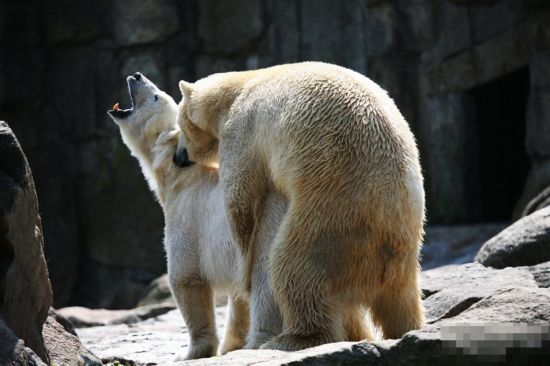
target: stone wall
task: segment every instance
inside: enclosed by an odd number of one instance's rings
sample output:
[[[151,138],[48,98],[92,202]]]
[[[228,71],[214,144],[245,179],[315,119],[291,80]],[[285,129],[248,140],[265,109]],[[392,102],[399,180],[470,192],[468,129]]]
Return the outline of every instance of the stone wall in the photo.
[[[418,137],[426,179],[429,223],[449,223],[492,220],[480,208],[482,177],[488,186],[507,183],[506,174],[516,174],[515,166],[492,180],[478,168],[480,145],[476,115],[476,88],[527,67],[530,76],[525,120],[525,145],[518,148],[527,155],[531,168],[520,207],[550,183],[550,77],[548,69],[550,42],[549,11],[543,1],[529,0],[476,1],[292,0],[285,1],[269,0],[116,0],[0,2],[0,118],[10,121],[26,152],[34,173],[44,226],[46,252],[57,306],[72,304],[109,307],[125,307],[133,305],[144,285],[164,271],[164,255],[162,245],[162,214],[139,171],[137,162],[131,157],[105,112],[115,101],[128,105],[125,76],[139,70],[178,100],[177,80],[193,81],[213,72],[248,69],[301,60],[318,60],[340,64],[367,75],[387,89],[394,98]],[[519,191],[502,200],[519,200]]]

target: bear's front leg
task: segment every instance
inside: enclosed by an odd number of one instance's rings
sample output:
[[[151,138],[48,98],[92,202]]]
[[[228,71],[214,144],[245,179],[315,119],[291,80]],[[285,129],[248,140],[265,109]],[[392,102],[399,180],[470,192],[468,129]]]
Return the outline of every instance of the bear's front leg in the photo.
[[[227,212],[233,237],[245,255],[255,244],[255,240],[254,236],[257,223],[262,214],[262,206],[266,193],[267,181],[264,175],[261,162],[250,152],[241,151],[240,153],[235,155],[223,156],[221,160],[220,174],[223,187],[225,207]],[[222,148],[229,149],[225,144]]]
[[[190,336],[190,343],[188,352],[185,357],[177,356],[176,361],[211,357],[216,355],[218,343],[215,325],[215,318],[212,287],[196,279],[177,278],[173,278],[169,274],[170,287],[187,326]]]

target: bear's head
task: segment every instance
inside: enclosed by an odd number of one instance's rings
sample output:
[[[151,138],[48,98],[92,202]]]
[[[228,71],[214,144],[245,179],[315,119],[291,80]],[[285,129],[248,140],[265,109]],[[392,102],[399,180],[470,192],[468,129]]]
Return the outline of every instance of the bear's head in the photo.
[[[203,165],[213,167],[218,167],[218,151],[219,141],[217,137],[217,129],[218,121],[223,114],[220,107],[223,103],[223,99],[220,95],[219,90],[214,78],[217,75],[213,75],[194,83],[190,83],[183,81],[179,81],[179,86],[182,93],[182,99],[179,105],[177,123],[183,133],[180,136],[178,147],[174,159],[174,161],[180,165],[185,164],[185,159],[199,162]]]
[[[130,95],[132,106],[127,109],[120,109],[118,102],[107,113],[119,127],[124,142],[138,159],[150,151],[154,143],[168,142],[164,140],[178,139],[180,132],[176,122],[178,107],[174,100],[143,75],[139,72],[127,77],[128,90]],[[187,166],[193,163],[185,157],[185,163],[177,165]]]
[[[109,115],[118,126],[124,131],[128,130],[133,132],[144,133],[149,131],[153,133],[166,130],[172,128],[176,125],[177,105],[173,99],[166,93],[161,90],[152,82],[139,72],[127,77],[127,83],[132,105],[129,109],[120,109],[117,102],[113,107],[113,109],[108,111]]]

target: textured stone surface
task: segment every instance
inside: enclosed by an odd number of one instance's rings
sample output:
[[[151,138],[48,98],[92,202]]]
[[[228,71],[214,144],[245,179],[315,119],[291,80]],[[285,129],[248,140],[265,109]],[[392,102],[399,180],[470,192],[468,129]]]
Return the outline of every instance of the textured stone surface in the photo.
[[[509,268],[498,270],[485,267],[478,263],[469,263],[459,266],[447,266],[423,272],[421,286],[424,293],[427,297],[424,301],[427,322],[432,323],[442,319],[454,317],[482,299],[503,288],[512,287],[538,287],[532,275],[527,269]]]
[[[521,213],[521,217],[527,216],[540,209],[550,206],[550,186],[543,190],[537,195],[532,199],[530,200]]]
[[[0,317],[0,364],[3,365],[26,366],[47,366],[30,348],[26,347],[24,341],[18,338],[7,326]]]
[[[246,52],[259,37],[263,29],[262,16],[262,2],[251,0],[238,0],[229,2],[221,0],[204,0],[198,2],[199,7],[198,10],[201,15],[198,21],[198,33],[203,42],[203,46],[206,52],[211,53],[231,54],[238,52]],[[236,13],[234,9],[240,9]],[[231,18],[227,14],[232,14]]]
[[[550,260],[550,206],[537,211],[530,215],[519,220],[495,236],[485,243],[477,254],[475,260],[484,265],[499,268],[510,266],[532,265],[548,261]]]
[[[527,150],[531,156],[539,157],[550,157],[550,123],[547,122],[550,118],[550,72],[547,67],[550,62],[550,49],[543,52],[536,52],[530,63],[530,80],[532,87],[532,91],[529,98],[527,115],[526,146]]]
[[[526,269],[531,272],[538,286],[545,288],[550,288],[550,261],[531,266],[525,267],[520,267]]]
[[[43,334],[45,343],[47,345],[48,351],[52,364],[71,366],[101,366],[103,362],[94,355],[83,346],[77,336],[67,331],[60,323],[56,321],[54,317],[49,316],[44,324]]]
[[[9,328],[44,361],[48,360],[42,337],[42,326],[52,302],[52,292],[43,251],[43,242],[41,222],[32,174],[24,154],[17,139],[7,124],[0,120],[0,313]]]
[[[178,27],[178,19],[170,0],[141,0],[137,1],[121,0],[114,1],[113,18],[115,39],[122,45],[126,46],[147,43],[157,41],[161,41],[176,31]]]
[[[476,225],[441,225],[429,226],[425,228],[426,233],[423,245],[421,251],[421,263],[423,271],[446,265],[453,264],[460,264],[472,262],[483,243],[505,228],[506,224],[478,224]]]
[[[530,203],[535,198],[548,187],[550,187],[550,160],[541,160],[533,164],[527,178],[523,192],[518,201],[514,210],[513,217],[516,220],[524,216],[523,214]]]
[[[58,309],[57,312],[76,327],[85,327],[120,324],[131,324],[151,318],[156,317],[169,311],[175,309],[175,305],[167,304],[153,304],[151,305],[141,306],[133,309],[125,310],[90,309],[82,307],[70,307]]]
[[[163,303],[170,303],[175,304],[175,301],[173,297],[170,289],[167,275],[164,275],[151,282],[145,290],[138,304],[140,306],[156,304]]]

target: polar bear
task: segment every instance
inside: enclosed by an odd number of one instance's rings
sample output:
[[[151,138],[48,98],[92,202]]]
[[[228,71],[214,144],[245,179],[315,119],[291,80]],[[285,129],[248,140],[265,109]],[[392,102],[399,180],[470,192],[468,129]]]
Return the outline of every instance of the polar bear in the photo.
[[[366,305],[386,338],[400,338],[406,331],[421,328],[425,321],[419,286],[419,253],[423,236],[424,212],[424,189],[416,141],[408,125],[393,101],[381,87],[362,75],[338,66],[315,61],[277,66],[258,70],[215,74],[191,83],[183,81],[179,84],[183,97],[179,107],[178,123],[183,132],[175,158],[180,163],[192,161],[208,166],[219,162],[221,184],[234,238],[246,254],[262,241],[257,237],[258,224],[267,192],[278,192],[288,200],[289,205],[270,249],[270,271],[275,298],[283,319],[283,332],[262,346],[269,349],[296,350],[345,339],[346,330],[342,318]]]
[[[160,90],[142,74],[137,73],[127,78],[133,108],[122,110],[117,104],[108,113],[119,127],[123,141],[140,163],[144,176],[163,209],[165,220],[164,243],[167,254],[167,264],[170,287],[189,330],[191,339],[187,359],[215,356],[218,342],[214,319],[213,290],[226,291],[229,296],[229,307],[223,344],[220,349],[221,354],[243,347],[248,332],[247,348],[255,348],[280,332],[281,326],[280,315],[273,299],[266,261],[268,248],[258,251],[254,264],[250,297],[242,291],[244,264],[240,249],[232,242],[228,219],[223,208],[222,188],[218,183],[218,170],[199,165],[187,165],[181,168],[172,162],[178,141],[179,129],[176,123],[177,105],[169,95]],[[286,201],[278,194],[270,194],[267,199],[266,209],[260,226],[259,235],[264,243],[271,243],[286,210]],[[249,314],[249,297],[252,308]],[[249,331],[249,317],[252,323]]]

